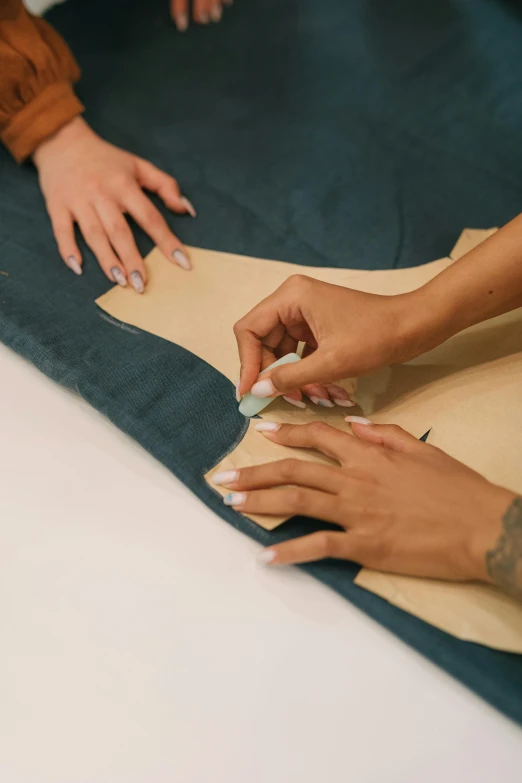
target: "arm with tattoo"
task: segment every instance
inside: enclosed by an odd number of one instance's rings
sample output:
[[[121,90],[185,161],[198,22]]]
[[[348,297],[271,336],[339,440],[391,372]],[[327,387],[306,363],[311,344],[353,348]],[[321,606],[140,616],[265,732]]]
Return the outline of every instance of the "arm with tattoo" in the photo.
[[[522,498],[515,498],[503,517],[503,529],[494,549],[487,552],[486,557],[487,571],[492,581],[502,590],[512,595],[517,599],[522,602]]]

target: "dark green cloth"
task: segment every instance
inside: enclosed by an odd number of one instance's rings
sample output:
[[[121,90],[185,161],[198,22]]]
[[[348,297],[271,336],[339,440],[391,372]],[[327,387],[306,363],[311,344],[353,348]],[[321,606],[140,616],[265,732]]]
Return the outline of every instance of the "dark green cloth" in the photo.
[[[197,222],[167,214],[168,222],[186,243],[297,263],[374,269],[416,265],[447,254],[464,226],[485,227],[502,224],[519,212],[522,201],[522,27],[519,3],[494,0],[239,0],[219,25],[178,34],[169,19],[167,0],[71,0],[48,15],[69,42],[85,72],[78,91],[87,108],[87,120],[106,138],[149,159],[176,176],[199,211]],[[0,150],[0,271],[0,326],[0,338],[58,382],[76,390],[176,474],[221,517],[264,545],[317,528],[318,523],[296,517],[271,535],[225,507],[201,477],[245,430],[229,382],[213,369],[179,347],[147,334],[114,326],[92,303],[109,286],[85,246],[85,275],[78,279],[60,263],[33,168],[18,167]],[[458,641],[353,585],[356,565],[326,560],[305,568],[508,715],[522,723],[522,658]],[[143,253],[151,248],[147,238],[136,232]]]

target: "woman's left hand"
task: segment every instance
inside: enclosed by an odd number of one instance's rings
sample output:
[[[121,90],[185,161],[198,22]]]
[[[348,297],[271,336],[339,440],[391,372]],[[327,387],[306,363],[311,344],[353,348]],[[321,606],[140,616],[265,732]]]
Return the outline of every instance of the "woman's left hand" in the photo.
[[[307,562],[329,557],[351,560],[371,568],[391,572],[451,580],[489,580],[485,555],[493,548],[501,533],[503,516],[514,499],[513,493],[492,484],[478,474],[436,448],[422,442],[396,426],[352,423],[353,436],[318,422],[299,426],[283,425],[262,421],[255,426],[264,436],[281,445],[319,450],[339,463],[331,466],[291,459],[214,476],[215,482],[231,488],[224,502],[245,513],[281,515],[304,515],[337,524],[343,530],[318,532],[273,546],[263,552],[262,561],[276,565]]]
[[[216,23],[220,21],[223,13],[224,7],[232,5],[234,0],[191,0],[170,0],[171,16],[177,27],[180,32],[185,32],[189,26],[190,18],[190,11],[192,8],[192,15],[195,22],[206,25],[210,22]]]

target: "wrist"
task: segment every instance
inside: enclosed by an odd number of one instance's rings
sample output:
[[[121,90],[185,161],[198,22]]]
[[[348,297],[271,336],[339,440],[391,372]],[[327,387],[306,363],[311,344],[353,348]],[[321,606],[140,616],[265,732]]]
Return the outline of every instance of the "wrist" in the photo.
[[[467,550],[470,566],[471,578],[481,581],[500,585],[495,570],[491,568],[491,556],[502,547],[502,541],[505,536],[505,522],[516,499],[516,495],[510,491],[498,486],[487,483],[487,490],[483,495],[480,506],[483,512],[480,519],[476,519],[473,528],[473,534]]]
[[[59,154],[63,149],[69,147],[86,136],[92,136],[94,133],[82,117],[77,116],[57,131],[42,142],[32,154],[32,158],[37,169],[49,155]]]
[[[406,362],[438,346],[455,333],[452,329],[453,320],[447,300],[426,285],[414,291],[395,297],[398,305],[397,323],[399,324],[399,363]]]

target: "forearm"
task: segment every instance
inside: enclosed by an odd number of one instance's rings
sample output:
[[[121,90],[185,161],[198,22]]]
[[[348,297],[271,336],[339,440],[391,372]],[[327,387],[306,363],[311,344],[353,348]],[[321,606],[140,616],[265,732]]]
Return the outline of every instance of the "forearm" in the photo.
[[[494,548],[487,552],[486,557],[487,572],[492,582],[505,592],[509,593],[518,600],[522,602],[522,498],[516,498],[506,512],[503,518],[503,530]]]
[[[519,215],[486,241],[457,261],[414,294],[417,298],[419,311],[424,313],[423,318],[431,322],[425,326],[426,340],[431,327],[435,336],[434,344],[439,343],[468,327],[522,306],[522,215]]]

